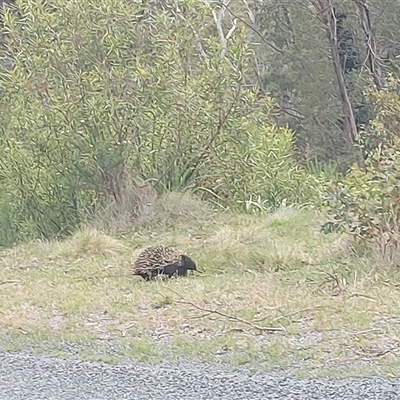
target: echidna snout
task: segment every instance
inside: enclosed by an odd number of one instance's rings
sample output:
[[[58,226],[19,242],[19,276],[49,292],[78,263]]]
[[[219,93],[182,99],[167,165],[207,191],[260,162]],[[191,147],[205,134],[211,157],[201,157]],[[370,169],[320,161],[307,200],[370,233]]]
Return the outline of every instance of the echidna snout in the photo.
[[[176,272],[177,276],[187,276],[188,271],[190,270],[197,271],[197,267],[194,261],[189,257],[185,255],[182,255],[181,258],[180,266],[176,269]]]
[[[197,271],[197,267],[195,262],[189,257],[185,255],[183,255],[182,258],[183,267],[188,270],[192,270]]]

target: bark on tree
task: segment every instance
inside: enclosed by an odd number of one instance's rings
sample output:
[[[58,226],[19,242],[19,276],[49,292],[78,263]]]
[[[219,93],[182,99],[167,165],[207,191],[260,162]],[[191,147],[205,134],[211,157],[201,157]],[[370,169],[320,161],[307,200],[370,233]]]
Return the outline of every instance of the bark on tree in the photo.
[[[351,143],[356,143],[358,139],[358,135],[355,117],[351,103],[347,87],[344,73],[340,59],[337,34],[337,22],[334,9],[330,0],[310,0],[317,12],[317,17],[325,25],[331,53],[338,84],[344,118],[345,130]]]
[[[375,34],[372,26],[369,9],[368,5],[367,0],[354,0],[358,8],[362,27],[364,32],[367,48],[367,55],[368,66],[373,77],[374,82],[377,89],[380,90],[385,86],[385,82],[383,78],[381,67],[379,61],[380,58],[377,49]]]

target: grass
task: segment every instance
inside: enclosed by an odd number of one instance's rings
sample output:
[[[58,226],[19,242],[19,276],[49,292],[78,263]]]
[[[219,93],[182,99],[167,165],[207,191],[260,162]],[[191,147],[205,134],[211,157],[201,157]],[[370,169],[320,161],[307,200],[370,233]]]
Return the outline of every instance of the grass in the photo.
[[[373,255],[356,254],[346,238],[335,234],[325,235],[318,232],[322,217],[310,209],[283,208],[268,216],[257,216],[215,212],[193,197],[171,193],[158,200],[154,215],[143,224],[122,234],[110,236],[96,229],[83,229],[64,242],[34,242],[2,251],[0,261],[0,346],[11,352],[29,346],[63,357],[62,343],[78,343],[77,356],[111,362],[130,357],[149,362],[157,362],[163,359],[177,360],[184,357],[239,366],[268,369],[285,368],[300,376],[389,374],[399,376],[397,350],[400,334],[400,319],[397,314],[400,301],[398,269],[377,264]],[[187,278],[148,282],[132,275],[130,268],[135,257],[144,246],[161,243],[183,248],[193,256],[203,273],[191,275]]]

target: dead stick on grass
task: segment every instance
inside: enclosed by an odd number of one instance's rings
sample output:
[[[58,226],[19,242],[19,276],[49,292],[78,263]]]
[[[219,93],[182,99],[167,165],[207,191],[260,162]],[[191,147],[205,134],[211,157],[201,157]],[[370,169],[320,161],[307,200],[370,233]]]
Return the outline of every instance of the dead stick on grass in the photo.
[[[21,285],[25,283],[24,282],[19,280],[5,280],[0,282],[0,285],[7,284]]]
[[[229,315],[217,310],[205,308],[185,299],[177,292],[169,287],[163,286],[174,293],[182,299],[181,301],[177,301],[177,303],[184,304],[188,304],[201,311],[207,314],[201,316],[202,318],[211,314],[215,314],[223,317],[233,321],[241,322],[255,329],[262,331],[273,332],[277,332],[286,331],[285,327],[263,327],[256,324],[248,320],[235,316]]]
[[[386,350],[384,350],[379,353],[375,354],[371,354],[370,356],[357,352],[354,352],[360,357],[350,357],[340,358],[340,357],[329,359],[325,361],[325,364],[331,363],[337,361],[344,362],[365,361],[371,361],[371,359],[374,359],[382,357],[390,353],[395,353],[392,351],[396,349],[396,347],[394,347],[394,348]]]
[[[305,309],[296,310],[296,311],[281,315],[273,319],[272,321],[275,322],[281,319],[293,316],[304,312],[311,311],[322,308],[327,307],[322,305],[316,305],[318,306],[303,308]]]

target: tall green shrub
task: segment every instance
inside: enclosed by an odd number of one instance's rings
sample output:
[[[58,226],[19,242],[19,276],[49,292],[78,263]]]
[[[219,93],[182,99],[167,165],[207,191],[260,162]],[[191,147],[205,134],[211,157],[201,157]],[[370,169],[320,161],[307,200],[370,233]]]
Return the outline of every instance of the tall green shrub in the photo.
[[[377,116],[363,134],[361,145],[366,157],[364,171],[355,165],[349,174],[335,187],[326,195],[326,203],[332,216],[330,224],[351,234],[359,241],[376,247],[383,258],[387,260],[397,259],[397,250],[400,243],[400,136],[398,130],[400,119],[400,88],[398,80],[391,80],[389,89],[382,91],[370,91],[369,98],[376,108]]]
[[[290,202],[303,199],[304,177],[291,161],[291,132],[276,128],[271,122],[272,105],[266,100],[258,100],[252,91],[246,87],[244,80],[253,55],[246,42],[246,27],[238,23],[225,48],[216,29],[211,11],[204,3],[191,0],[179,0],[179,8],[145,8],[140,3],[111,0],[55,0],[16,1],[16,9],[4,12],[4,45],[1,50],[0,103],[1,128],[0,149],[0,203],[8,206],[0,209],[0,228],[13,225],[12,229],[2,236],[10,239],[68,234],[89,215],[111,200],[120,202],[127,175],[143,178],[153,183],[159,190],[178,189],[189,186],[201,187],[220,198],[223,203],[241,207],[252,198],[259,197],[269,206],[279,205],[285,199]]]

